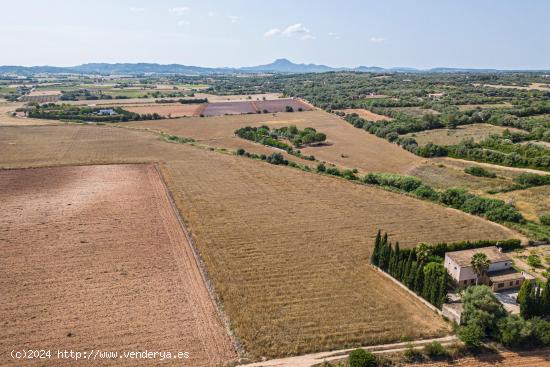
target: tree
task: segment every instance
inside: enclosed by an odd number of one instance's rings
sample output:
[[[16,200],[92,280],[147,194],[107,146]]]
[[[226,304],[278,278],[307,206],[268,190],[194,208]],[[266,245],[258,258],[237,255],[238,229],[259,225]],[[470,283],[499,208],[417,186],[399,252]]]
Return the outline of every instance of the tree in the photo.
[[[349,355],[348,359],[348,363],[349,367],[378,367],[378,361],[376,357],[372,353],[368,352],[363,349],[359,348],[352,351]]]
[[[424,263],[429,257],[432,253],[432,249],[429,245],[424,243],[420,243],[415,249],[416,254],[418,262],[420,263]]]
[[[471,286],[464,291],[463,299],[464,309],[462,316],[464,324],[475,324],[481,327],[486,335],[496,335],[498,330],[497,328],[497,324],[499,320],[506,316],[506,312],[501,303],[496,297],[491,289],[483,284],[478,286]]]
[[[458,334],[460,339],[467,347],[472,348],[478,348],[481,346],[481,342],[485,336],[484,332],[480,325],[473,323],[472,324],[468,324],[460,327]]]
[[[541,296],[541,306],[542,314],[547,317],[550,316],[550,276],[549,276],[542,291]]]
[[[487,257],[484,253],[479,252],[473,255],[471,261],[471,265],[475,274],[476,274],[476,285],[478,285],[478,282],[480,277],[484,277],[491,263]]]
[[[375,240],[374,247],[371,257],[371,264],[378,266],[381,241],[381,232],[382,231],[378,230]]]

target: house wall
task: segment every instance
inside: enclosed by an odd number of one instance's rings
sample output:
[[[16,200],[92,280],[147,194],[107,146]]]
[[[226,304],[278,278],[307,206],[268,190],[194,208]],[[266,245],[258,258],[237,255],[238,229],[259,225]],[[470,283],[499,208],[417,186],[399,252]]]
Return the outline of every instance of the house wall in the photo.
[[[444,265],[447,270],[455,282],[460,286],[465,286],[474,284],[477,277],[471,266],[463,267],[460,266],[446,254],[445,259]],[[505,270],[511,268],[512,264],[511,260],[501,262],[491,263],[489,267],[488,272],[500,271]]]
[[[518,280],[495,282],[492,285],[493,292],[494,291],[502,291],[510,289],[519,288],[524,281],[526,279],[518,279]]]

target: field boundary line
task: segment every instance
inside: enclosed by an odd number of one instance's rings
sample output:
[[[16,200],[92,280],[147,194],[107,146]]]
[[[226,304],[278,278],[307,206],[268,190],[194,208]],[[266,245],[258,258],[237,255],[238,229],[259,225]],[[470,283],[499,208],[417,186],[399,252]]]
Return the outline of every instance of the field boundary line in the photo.
[[[442,311],[418,295],[403,284],[389,274],[384,271],[375,265],[369,264],[370,268],[371,267],[379,273],[380,273],[387,278],[400,287],[405,290],[411,295],[421,302],[430,309],[435,312],[439,315],[443,317],[443,315]]]
[[[193,254],[196,263],[202,278],[206,286],[210,299],[213,304],[218,316],[224,325],[235,350],[240,358],[247,352],[244,348],[233,331],[231,327],[230,321],[223,308],[223,305],[208,275],[208,272],[194,240],[190,234],[185,224],[185,222],[176,204],[172,194],[159,167],[159,162],[153,164],[153,165],[159,176],[171,206],[176,216],[182,230],[188,242]]]

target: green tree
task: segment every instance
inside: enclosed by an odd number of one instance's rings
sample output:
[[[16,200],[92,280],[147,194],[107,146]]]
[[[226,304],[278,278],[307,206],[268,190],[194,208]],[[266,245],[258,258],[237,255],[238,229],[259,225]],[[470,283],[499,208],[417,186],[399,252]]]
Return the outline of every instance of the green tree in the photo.
[[[496,297],[491,289],[483,284],[478,286],[471,286],[464,291],[463,300],[464,309],[462,315],[462,317],[464,324],[475,324],[481,327],[485,334],[488,335],[494,336],[498,333],[497,324],[499,320],[506,316],[506,312],[501,303]]]
[[[476,285],[478,285],[478,282],[480,277],[484,277],[488,270],[490,265],[490,261],[484,253],[479,252],[473,255],[471,261],[471,265],[475,274],[476,274]]]
[[[382,240],[381,236],[381,232],[379,229],[378,231],[375,239],[373,253],[372,251],[371,258],[371,264],[378,266],[379,262],[379,256],[381,245],[381,240]]]
[[[460,339],[467,347],[472,348],[479,348],[481,345],[481,343],[485,336],[485,334],[481,326],[477,324],[473,323],[472,324],[468,324],[460,327],[458,333]]]

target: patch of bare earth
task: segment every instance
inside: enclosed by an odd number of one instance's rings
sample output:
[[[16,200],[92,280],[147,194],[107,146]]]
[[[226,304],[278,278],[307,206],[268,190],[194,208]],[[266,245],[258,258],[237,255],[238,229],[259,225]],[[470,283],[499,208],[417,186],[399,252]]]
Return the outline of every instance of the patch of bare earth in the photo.
[[[210,366],[227,362],[235,358],[230,340],[212,302],[186,237],[169,200],[167,192],[156,168],[151,165],[108,165],[102,166],[80,166],[0,171],[2,214],[0,218],[1,277],[0,282],[2,331],[0,335],[0,365],[21,365],[23,361],[11,358],[8,353],[14,349],[52,349],[52,358],[24,360],[24,365],[75,365],[75,360],[57,358],[57,350],[90,351],[151,351],[190,352],[190,358],[185,360],[140,360],[120,358],[113,360],[94,360],[95,365],[177,365]]]
[[[550,347],[536,350],[520,352],[507,351],[496,354],[487,354],[474,357],[464,358],[450,362],[439,362],[415,364],[406,365],[405,367],[489,367],[546,367],[550,366]]]

